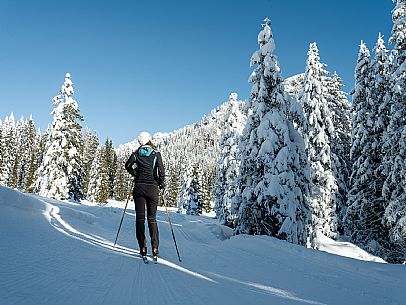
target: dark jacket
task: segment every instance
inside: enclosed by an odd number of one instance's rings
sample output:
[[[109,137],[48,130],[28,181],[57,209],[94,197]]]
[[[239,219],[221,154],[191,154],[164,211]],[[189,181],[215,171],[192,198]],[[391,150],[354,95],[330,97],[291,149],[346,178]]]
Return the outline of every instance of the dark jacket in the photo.
[[[164,188],[165,184],[165,174],[164,167],[161,155],[159,151],[153,149],[149,145],[145,145],[138,148],[136,152],[132,153],[125,165],[126,170],[133,176],[135,177],[135,183],[150,184],[158,185],[160,188]]]

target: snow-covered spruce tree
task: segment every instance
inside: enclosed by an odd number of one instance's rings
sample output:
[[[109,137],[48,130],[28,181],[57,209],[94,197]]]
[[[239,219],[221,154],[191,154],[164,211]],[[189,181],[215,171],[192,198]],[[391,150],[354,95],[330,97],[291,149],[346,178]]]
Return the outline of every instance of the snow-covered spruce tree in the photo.
[[[403,254],[401,254],[402,250],[399,251],[402,241],[398,240],[389,245],[391,238],[388,230],[391,225],[387,226],[385,215],[387,215],[385,210],[390,202],[390,198],[385,198],[385,184],[387,180],[389,172],[385,165],[385,157],[390,149],[387,142],[387,127],[390,126],[390,120],[392,104],[392,83],[391,81],[393,69],[393,54],[387,50],[381,35],[379,34],[378,40],[374,50],[374,58],[372,65],[373,88],[371,88],[368,100],[372,107],[372,112],[367,121],[372,125],[371,140],[371,147],[368,151],[374,173],[374,179],[368,186],[373,194],[373,196],[370,200],[371,208],[379,211],[379,216],[375,218],[379,219],[379,225],[375,225],[376,230],[380,232],[378,241],[385,249],[385,254],[380,256],[391,262],[404,262],[406,259],[406,238],[403,242]],[[405,187],[402,191],[406,191]]]
[[[38,169],[39,165],[40,145],[40,134],[36,130],[34,121],[31,115],[26,127],[24,139],[24,145],[23,150],[25,151],[23,160],[25,167],[25,174],[24,179],[22,183],[24,191],[30,193],[34,191],[34,183],[35,173]]]
[[[81,127],[80,123],[83,119],[79,112],[78,104],[72,97],[74,93],[70,74],[67,73],[59,94],[52,99],[55,106],[52,112],[53,120],[47,131],[45,154],[38,172],[36,184],[36,189],[39,195],[59,199],[71,199],[78,201],[83,198],[82,187],[82,167],[80,155],[82,142]]]
[[[392,31],[392,36],[390,40],[394,45],[396,60],[394,64],[394,69],[390,83],[392,91],[390,121],[384,138],[385,142],[384,144],[385,154],[383,164],[383,170],[387,177],[383,189],[383,194],[388,203],[385,210],[383,221],[389,232],[391,247],[388,260],[392,262],[402,262],[406,261],[406,90],[406,5],[406,0],[397,0],[396,5],[392,13],[392,17],[394,24]]]
[[[363,143],[366,139],[363,133],[367,130],[365,120],[367,109],[367,95],[368,90],[371,66],[370,59],[370,52],[366,45],[361,41],[358,57],[355,70],[355,85],[352,97],[352,123],[351,144],[350,157],[352,164],[352,169],[350,179],[350,188],[348,198],[347,209],[344,220],[344,227],[346,235],[352,236],[352,240],[356,240],[356,235],[357,227],[360,221],[359,216],[360,207],[365,204],[365,199],[361,194],[365,181],[361,182],[359,178],[359,162],[362,152]]]
[[[108,194],[107,198],[109,198],[113,197],[114,185],[114,181],[115,175],[117,168],[117,157],[113,147],[112,140],[111,140],[107,138],[105,142],[104,151],[104,164],[103,166],[106,171],[108,178]]]
[[[83,142],[82,141],[82,128],[79,122],[84,120],[80,114],[77,102],[69,97],[65,103],[64,112],[67,130],[68,131],[67,136],[67,146],[65,150],[65,154],[68,161],[67,174],[68,172],[68,178],[69,198],[79,202],[84,197],[83,192],[83,184],[82,182],[83,172],[81,154]]]
[[[4,169],[7,158],[7,150],[5,134],[5,122],[3,123],[0,119],[0,185],[5,185],[5,179],[1,177]]]
[[[182,188],[180,193],[179,208],[179,212],[184,213],[182,214],[198,215],[202,213],[202,197],[201,182],[198,164],[193,164],[189,163],[186,170],[184,175],[183,180]]]
[[[166,163],[166,172],[165,170],[166,178],[166,194],[165,196],[167,205],[173,207],[177,207],[178,205],[179,196],[181,185],[180,179],[181,175],[181,171],[179,166],[175,165],[177,164]]]
[[[372,127],[371,136],[371,146],[370,155],[374,169],[375,178],[373,185],[368,185],[376,191],[376,198],[383,202],[382,193],[383,186],[386,179],[387,172],[384,171],[383,160],[387,150],[385,146],[385,137],[388,135],[386,129],[389,124],[392,100],[391,87],[391,75],[393,71],[393,56],[387,49],[380,33],[374,51],[374,58],[371,63],[371,85],[373,85],[368,92],[368,103],[371,108],[371,112],[367,118],[368,125]]]
[[[5,147],[3,140],[3,124],[0,118],[0,169],[2,169],[3,161],[3,157],[5,149],[4,147]]]
[[[29,119],[24,126],[22,138],[21,149],[22,153],[21,158],[21,165],[19,171],[18,184],[18,188],[28,192],[30,191],[30,185],[32,188],[34,174],[38,167],[37,160],[38,156],[39,142],[39,138],[31,115]]]
[[[303,107],[306,120],[302,130],[303,135],[305,142],[305,146],[310,166],[311,180],[310,204],[312,215],[312,231],[310,237],[310,242],[312,247],[317,247],[318,240],[317,239],[319,234],[332,238],[336,238],[337,234],[337,222],[335,193],[338,189],[336,180],[334,176],[334,167],[330,145],[330,139],[334,138],[334,128],[331,117],[326,98],[327,92],[323,78],[328,73],[323,68],[324,65],[320,62],[319,52],[316,43],[311,43],[309,51],[304,79],[304,87],[300,100]]]
[[[353,163],[361,154],[363,144],[361,142],[363,138],[363,133],[365,125],[364,118],[366,114],[367,104],[367,90],[368,90],[371,65],[370,52],[366,45],[361,41],[358,57],[356,65],[354,79],[355,77],[355,85],[352,97],[352,110],[353,110],[351,134],[351,144],[350,157]]]
[[[8,117],[6,117],[3,124],[2,149],[2,158],[3,158],[2,162],[2,166],[0,169],[0,185],[9,186],[9,182],[13,167],[15,159],[15,121],[13,113]]]
[[[213,191],[215,183],[215,179],[216,175],[215,176],[216,169],[214,165],[212,164],[208,164],[210,165],[206,168],[200,168],[201,172],[201,179],[202,207],[202,211],[206,212],[207,213],[211,212],[213,209],[214,204],[214,200]]]
[[[3,125],[0,129],[0,165],[1,173],[6,174],[2,177],[8,176],[8,178],[4,180],[4,185],[22,190],[27,191],[27,185],[30,183],[32,184],[32,180],[28,180],[28,184],[26,179],[34,177],[32,172],[36,170],[37,164],[32,163],[38,158],[38,136],[35,129],[35,125],[31,116],[28,122],[22,117],[19,119],[16,125],[14,125],[14,117],[12,114],[10,117],[6,117],[3,135]],[[3,163],[3,157],[6,163]],[[7,166],[2,166],[7,164]]]
[[[348,206],[345,218],[345,222],[347,231],[346,233],[350,235],[357,231],[356,227],[359,223],[359,212],[360,208],[365,200],[361,195],[366,181],[360,181],[359,172],[360,162],[362,155],[362,151],[364,143],[367,139],[368,134],[364,135],[368,130],[365,119],[370,110],[368,112],[368,104],[367,102],[370,83],[369,79],[371,75],[371,65],[370,52],[366,45],[361,41],[358,57],[355,70],[355,86],[353,91],[352,102],[353,108],[352,125],[351,144],[350,157],[353,165],[352,168],[350,180],[350,188],[348,202]]]
[[[275,47],[269,19],[265,19],[265,23],[258,36],[259,50],[254,53],[251,59],[251,65],[257,65],[248,81],[254,84],[251,91],[252,113],[248,119],[240,145],[241,155],[241,162],[239,182],[240,189],[236,196],[240,205],[236,233],[259,234],[266,234],[287,240],[293,243],[305,245],[307,240],[307,225],[309,218],[309,210],[306,198],[308,187],[308,168],[303,139],[288,118],[288,114],[290,107],[284,88],[278,60],[274,53]]]
[[[117,200],[122,201],[126,200],[128,195],[129,195],[132,178],[125,169],[124,165],[128,159],[131,153],[130,149],[129,151],[124,150],[119,150],[117,153],[117,167],[114,180],[114,199]]]
[[[178,208],[178,212],[184,214],[187,212],[190,199],[189,191],[191,187],[192,177],[191,178],[192,172],[192,164],[189,162],[185,167],[183,171],[182,182],[180,191],[179,195]]]
[[[23,165],[22,163],[23,151],[22,147],[24,130],[25,126],[25,122],[22,116],[17,122],[15,127],[14,142],[12,150],[12,153],[14,157],[9,178],[7,183],[9,187],[23,189],[19,183],[19,178],[22,173],[21,172]]]
[[[101,204],[106,203],[110,195],[109,172],[109,167],[107,163],[108,157],[106,152],[109,148],[109,142],[107,139],[104,146],[98,147],[95,157],[92,163],[89,182],[88,186],[87,199],[90,201],[97,202]]]
[[[235,227],[237,216],[235,212],[232,212],[232,197],[234,197],[237,188],[236,183],[237,183],[236,179],[239,175],[240,160],[237,159],[237,152],[238,144],[247,120],[246,116],[242,111],[243,104],[237,100],[237,93],[232,93],[229,98],[231,105],[225,119],[225,129],[220,140],[221,153],[218,162],[216,172],[216,182],[214,190],[215,202],[214,208],[216,215],[220,223],[231,227]]]
[[[103,148],[101,152],[102,164],[99,175],[101,179],[101,184],[98,202],[101,203],[107,203],[108,198],[110,197],[111,192],[110,185],[111,187],[110,181],[110,177],[111,165],[110,161],[111,153],[110,149],[113,149],[110,145],[110,141],[107,139]]]
[[[89,182],[88,184],[86,197],[89,201],[93,202],[97,202],[101,203],[103,198],[102,198],[102,188],[103,180],[105,184],[108,179],[105,171],[103,171],[103,147],[99,146],[96,152],[91,166]]]
[[[380,176],[380,168],[382,160],[382,130],[379,131],[378,124],[379,118],[377,109],[382,105],[386,90],[383,85],[382,80],[386,77],[383,68],[388,59],[383,42],[380,37],[375,48],[375,57],[371,62],[369,53],[364,44],[361,44],[355,75],[356,82],[353,98],[354,115],[353,122],[353,133],[351,153],[353,164],[350,183],[351,187],[348,200],[348,205],[345,222],[348,227],[352,241],[375,254],[384,257],[387,246],[387,232],[382,224],[382,220],[384,209],[384,203],[381,193],[383,180]]]
[[[350,158],[351,140],[351,105],[348,100],[347,93],[342,91],[342,80],[335,72],[331,77],[327,77],[322,80],[326,83],[327,93],[326,98],[331,114],[331,118],[335,131],[334,138],[330,140],[330,145],[332,154],[331,156],[334,163],[333,170],[334,177],[336,178],[338,190],[335,194],[337,219],[337,229],[340,234],[344,234],[344,227],[343,220],[346,212],[347,206],[349,187],[349,181],[352,165]]]
[[[38,154],[37,152],[35,163],[36,163],[31,183],[27,184],[27,187],[30,189],[29,192],[34,193],[38,192],[37,191],[36,184],[40,173],[39,169],[44,159],[45,155],[48,136],[48,130],[47,130],[42,134],[39,128],[37,135],[38,141]]]
[[[88,189],[88,187],[90,176],[91,167],[96,154],[97,149],[99,145],[99,141],[96,131],[92,134],[89,128],[86,128],[84,136],[82,153],[83,183],[83,192],[86,196]]]
[[[13,152],[14,156],[14,161],[8,183],[9,187],[16,188],[22,190],[24,189],[25,178],[27,173],[26,172],[26,163],[28,162],[27,157],[31,156],[30,155],[29,141],[26,137],[26,129],[28,124],[22,116],[18,121],[16,125],[15,131],[14,150]],[[34,131],[34,137],[35,135],[35,129]]]
[[[187,209],[186,213],[190,215],[198,215],[202,214],[203,208],[202,187],[201,174],[200,170],[201,170],[197,164],[195,164],[192,168],[192,175],[190,184],[190,188],[188,190],[188,200]]]

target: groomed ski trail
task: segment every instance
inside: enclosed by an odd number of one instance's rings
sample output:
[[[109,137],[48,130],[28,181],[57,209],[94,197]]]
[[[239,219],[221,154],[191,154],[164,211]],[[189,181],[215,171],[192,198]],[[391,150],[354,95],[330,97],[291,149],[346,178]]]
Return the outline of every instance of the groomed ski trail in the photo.
[[[117,246],[113,249],[113,243],[122,212],[121,208],[80,205],[43,198],[0,187],[0,304],[8,305],[101,304],[180,304],[274,304],[298,304],[361,305],[404,304],[404,293],[406,286],[405,266],[399,266],[354,260],[297,246],[265,236],[243,236],[231,237],[230,229],[217,225],[214,219],[170,213],[182,261],[178,261],[165,211],[159,211],[157,217],[160,233],[160,255],[158,264],[144,264],[139,254],[134,235],[134,210],[130,203],[124,219]]]

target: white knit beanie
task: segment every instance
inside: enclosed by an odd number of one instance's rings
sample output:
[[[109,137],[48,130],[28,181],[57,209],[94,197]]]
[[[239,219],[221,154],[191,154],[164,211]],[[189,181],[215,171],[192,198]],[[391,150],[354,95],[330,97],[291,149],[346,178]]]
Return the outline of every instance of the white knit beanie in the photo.
[[[152,139],[150,134],[149,133],[144,131],[145,132],[141,132],[138,136],[138,141],[141,146],[145,145],[146,144]]]

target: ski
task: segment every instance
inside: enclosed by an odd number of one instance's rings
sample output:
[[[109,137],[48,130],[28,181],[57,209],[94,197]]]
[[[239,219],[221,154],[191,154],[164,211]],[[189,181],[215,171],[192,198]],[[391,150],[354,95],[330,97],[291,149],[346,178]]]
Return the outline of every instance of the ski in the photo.
[[[158,256],[154,256],[152,257],[155,265],[156,264],[158,263]]]
[[[142,259],[145,264],[148,264],[148,260],[147,256],[142,256]]]

